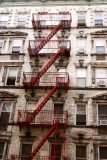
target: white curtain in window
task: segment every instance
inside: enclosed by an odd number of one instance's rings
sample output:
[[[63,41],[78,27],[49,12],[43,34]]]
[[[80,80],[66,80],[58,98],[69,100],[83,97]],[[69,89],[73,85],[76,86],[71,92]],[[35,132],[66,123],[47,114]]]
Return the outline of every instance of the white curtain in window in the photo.
[[[85,48],[86,46],[86,39],[78,39],[77,42],[77,48]]]
[[[8,21],[8,15],[1,15],[0,17],[0,21]]]
[[[97,69],[96,72],[96,78],[106,78],[106,70],[104,69]]]
[[[95,13],[95,20],[102,20],[102,13]]]
[[[103,39],[96,39],[95,42],[95,46],[104,46],[105,44],[105,40]]]
[[[86,69],[77,69],[77,77],[84,78],[86,77]]]
[[[7,112],[9,112],[11,108],[11,103],[9,102],[4,102],[3,104],[2,111]]]
[[[17,73],[17,68],[10,68],[9,70],[8,77],[16,77]]]
[[[0,40],[0,46],[1,48],[3,44],[3,40]]]
[[[20,48],[22,44],[22,40],[13,40],[13,46],[20,46]]]

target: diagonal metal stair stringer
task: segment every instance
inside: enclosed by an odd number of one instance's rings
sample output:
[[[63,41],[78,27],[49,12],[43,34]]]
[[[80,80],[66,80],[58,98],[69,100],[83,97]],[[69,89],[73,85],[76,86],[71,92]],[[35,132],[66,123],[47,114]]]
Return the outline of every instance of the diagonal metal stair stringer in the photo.
[[[47,139],[55,129],[57,126],[57,124],[54,124],[45,136],[37,146],[33,151],[29,157],[28,156],[27,160],[32,160],[36,154],[45,142]]]

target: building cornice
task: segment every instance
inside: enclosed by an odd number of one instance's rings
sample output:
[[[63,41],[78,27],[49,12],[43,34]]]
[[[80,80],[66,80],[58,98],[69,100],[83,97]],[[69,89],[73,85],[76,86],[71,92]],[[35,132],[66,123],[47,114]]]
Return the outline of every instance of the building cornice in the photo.
[[[20,2],[18,1],[20,0],[9,0],[5,1],[7,0],[3,1],[5,0],[0,0],[0,4],[1,8],[3,6],[12,6],[10,7],[15,6],[42,6],[42,5],[46,6],[61,5],[103,5],[107,4],[107,0],[66,0],[60,1],[62,0],[53,0],[55,1],[47,0],[35,0],[37,1],[31,0],[24,0]]]

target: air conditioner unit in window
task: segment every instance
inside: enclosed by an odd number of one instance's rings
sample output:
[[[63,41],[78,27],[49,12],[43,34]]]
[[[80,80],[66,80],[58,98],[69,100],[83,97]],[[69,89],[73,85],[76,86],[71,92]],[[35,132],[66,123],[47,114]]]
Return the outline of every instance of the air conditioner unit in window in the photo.
[[[80,53],[78,54],[84,54],[85,50],[84,48],[79,48],[78,52]]]
[[[100,80],[96,83],[100,86],[105,86],[105,80]]]
[[[100,120],[100,125],[107,125],[107,120]]]

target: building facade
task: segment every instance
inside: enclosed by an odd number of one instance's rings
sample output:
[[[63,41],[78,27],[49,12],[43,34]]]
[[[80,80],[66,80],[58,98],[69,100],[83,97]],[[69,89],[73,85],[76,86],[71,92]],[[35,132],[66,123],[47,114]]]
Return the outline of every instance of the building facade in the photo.
[[[91,5],[85,4],[80,6],[76,4],[67,4],[56,5],[53,1],[54,5],[45,5],[45,2],[40,2],[44,5],[26,6],[19,5],[11,6],[8,1],[7,7],[1,5],[0,12],[0,159],[3,160],[57,160],[107,160],[107,76],[107,5]]]

